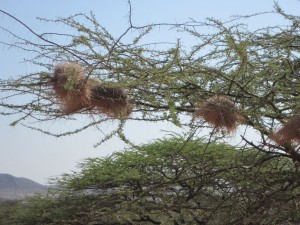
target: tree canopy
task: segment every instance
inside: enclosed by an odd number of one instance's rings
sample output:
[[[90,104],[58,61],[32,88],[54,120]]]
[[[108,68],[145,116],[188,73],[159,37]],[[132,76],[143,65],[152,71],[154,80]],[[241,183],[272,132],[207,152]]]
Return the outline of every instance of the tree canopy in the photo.
[[[115,135],[128,142],[123,131],[126,121],[134,120],[153,121],[169,121],[178,126],[185,126],[193,131],[212,126],[212,135],[230,132],[239,124],[252,128],[260,134],[261,142],[252,146],[258,150],[277,152],[284,152],[296,161],[300,161],[299,150],[292,144],[299,139],[297,129],[292,132],[283,131],[276,136],[272,135],[290,119],[298,116],[299,37],[299,16],[285,14],[279,6],[275,5],[276,13],[288,22],[286,26],[267,27],[256,30],[248,30],[246,24],[240,21],[248,17],[238,17],[226,23],[212,19],[202,22],[193,21],[181,24],[153,24],[136,27],[131,19],[131,7],[129,17],[129,27],[120,37],[113,37],[96,19],[94,15],[84,15],[80,14],[55,20],[42,20],[47,22],[63,24],[73,30],[68,34],[45,33],[39,34],[9,13],[1,11],[3,15],[15,20],[31,32],[37,38],[36,42],[12,34],[17,42],[1,44],[35,53],[34,58],[27,60],[42,67],[43,71],[15,78],[0,80],[0,90],[2,94],[1,106],[3,115],[20,115],[11,125],[20,124],[52,135],[59,136],[77,133],[88,128],[98,126],[114,118],[110,115],[83,107],[66,114],[62,109],[62,104],[55,94],[51,83],[56,66],[62,63],[75,63],[81,66],[85,75],[83,80],[77,81],[70,80],[62,85],[68,93],[81,84],[100,83],[102,93],[110,88],[126,90],[126,97],[132,106],[132,112],[127,119],[121,118],[118,125],[99,142],[99,144]],[[144,38],[156,29],[168,29],[194,38],[195,44],[188,46],[179,39],[175,40],[171,43],[147,43]],[[92,118],[87,124],[61,133],[52,133],[40,124],[55,120],[71,120],[79,114],[86,114]],[[228,104],[219,103],[210,99],[225,98]],[[251,138],[244,136],[244,141],[251,145]],[[52,41],[62,36],[62,43]],[[92,90],[91,98],[100,91]],[[83,17],[87,24],[80,22]],[[217,107],[207,106],[207,102]],[[4,32],[10,33],[10,30],[3,29]],[[109,93],[107,97],[99,96],[103,99],[109,98]],[[207,115],[218,114],[211,118]],[[227,108],[234,108],[230,113]],[[226,105],[221,109],[219,105]]]
[[[170,139],[158,140],[152,143],[118,152],[104,158],[90,158],[80,165],[80,171],[65,175],[56,180],[57,188],[49,192],[47,196],[37,196],[20,203],[2,224],[26,225],[45,224],[161,224],[280,224],[288,221],[292,222],[300,220],[299,208],[299,172],[290,159],[281,157],[275,157],[250,149],[242,151],[223,143],[212,143],[208,146],[206,141],[200,139],[187,141],[186,138],[174,137]]]
[[[116,136],[130,145],[130,149],[105,158],[88,159],[81,166],[80,173],[68,174],[57,180],[58,190],[51,192],[46,196],[38,196],[21,203],[11,218],[7,218],[6,224],[202,224],[276,224],[286,221],[299,221],[299,166],[300,158],[299,147],[300,137],[299,90],[300,63],[299,58],[300,44],[299,40],[300,16],[286,14],[276,3],[273,13],[285,20],[286,24],[253,30],[247,27],[247,19],[257,15],[236,17],[226,22],[210,19],[203,22],[191,21],[180,24],[170,24],[164,23],[136,26],[131,17],[131,5],[129,0],[129,27],[119,36],[115,37],[97,21],[95,15],[78,14],[54,20],[40,19],[44,22],[62,24],[68,28],[69,33],[38,33],[14,16],[1,10],[1,14],[15,21],[26,29],[35,37],[34,41],[20,36],[3,27],[1,31],[12,35],[15,42],[0,44],[34,53],[34,57],[27,61],[39,66],[41,71],[7,79],[0,79],[0,98],[1,115],[18,117],[11,125],[19,124],[57,137],[78,133],[93,127],[99,127],[112,120],[118,123],[96,145]],[[136,147],[123,131],[127,121],[152,121],[166,121],[187,129],[188,137],[159,141]],[[58,133],[47,130],[43,124],[56,120],[72,122],[80,119],[79,115],[90,118],[86,124]],[[146,37],[159,29],[173,32],[179,36],[164,42],[147,41]],[[246,131],[241,135],[242,140],[239,146],[233,147],[221,142],[228,135],[234,135],[238,126]],[[252,129],[259,135],[258,141],[247,135],[246,129]],[[183,43],[180,35],[194,39],[193,43]],[[200,138],[207,128],[211,132],[207,139]]]

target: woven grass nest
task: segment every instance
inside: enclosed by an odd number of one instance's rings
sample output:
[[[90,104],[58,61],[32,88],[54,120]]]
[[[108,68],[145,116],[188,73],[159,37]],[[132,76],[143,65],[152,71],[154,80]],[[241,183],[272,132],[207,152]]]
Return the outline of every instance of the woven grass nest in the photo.
[[[202,118],[204,120],[215,127],[218,130],[222,130],[230,133],[235,131],[237,127],[242,120],[241,116],[238,112],[235,106],[234,102],[233,102],[226,97],[224,96],[213,96],[200,105],[198,110],[195,112],[195,116]]]
[[[128,117],[132,110],[132,106],[130,102],[124,89],[117,87],[106,87],[99,81],[88,79],[84,72],[83,68],[79,64],[73,63],[63,63],[55,67],[53,76],[50,81],[56,96],[62,104],[62,109],[65,114],[71,114],[82,110],[86,110],[92,113],[98,112],[106,114],[108,116],[116,118],[124,118]]]
[[[300,143],[300,115],[296,115],[291,118],[276,132],[272,135],[272,139],[277,143],[280,145],[283,145],[292,143],[294,141]]]

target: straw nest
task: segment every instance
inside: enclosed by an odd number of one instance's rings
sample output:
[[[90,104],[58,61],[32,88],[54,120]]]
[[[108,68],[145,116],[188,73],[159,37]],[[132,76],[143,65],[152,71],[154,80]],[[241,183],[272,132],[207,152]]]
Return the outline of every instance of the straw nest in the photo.
[[[196,117],[200,117],[212,125],[218,130],[224,130],[228,132],[232,132],[235,131],[236,127],[238,126],[242,119],[241,115],[239,114],[235,106],[234,102],[233,102],[226,97],[224,96],[213,96],[205,101],[204,103],[200,105],[199,109],[195,112]]]
[[[287,121],[277,132],[273,134],[271,138],[277,143],[280,145],[290,144],[293,141],[299,142],[300,144],[300,115],[296,115],[298,116],[294,116]]]
[[[92,112],[100,112],[115,118],[126,117],[131,113],[132,107],[127,97],[127,95],[123,89],[118,87],[104,87],[102,83],[98,81],[87,79],[83,69],[79,64],[73,63],[64,63],[55,67],[53,76],[50,81],[56,97],[59,99],[62,104],[62,109],[65,114],[70,114],[75,113],[81,110],[86,110]]]
[[[101,85],[95,85],[95,84],[91,86],[91,107],[100,111],[101,112],[106,114],[112,117],[128,117],[132,111],[132,106],[129,100],[128,100],[126,92],[122,88],[114,87],[105,87]]]
[[[86,77],[84,74],[83,69],[79,64],[71,63],[65,63],[59,65],[55,67],[53,76],[51,80],[52,85],[56,96],[62,103],[63,112],[66,114],[70,114],[88,106],[90,103],[90,99],[91,93],[90,89],[86,84]]]

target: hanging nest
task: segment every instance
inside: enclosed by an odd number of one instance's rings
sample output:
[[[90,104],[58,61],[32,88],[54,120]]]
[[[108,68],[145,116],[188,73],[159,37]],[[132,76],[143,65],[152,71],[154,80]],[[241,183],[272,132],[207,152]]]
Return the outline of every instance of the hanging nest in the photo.
[[[213,96],[203,103],[195,113],[196,116],[201,118],[212,125],[218,130],[224,130],[230,133],[231,132],[235,131],[236,127],[238,126],[242,119],[241,115],[238,113],[234,103],[226,97],[224,96]]]
[[[104,87],[102,83],[98,81],[87,79],[83,69],[79,64],[73,63],[64,63],[55,67],[53,76],[50,81],[54,91],[55,95],[61,102],[63,111],[66,114],[72,114],[84,109],[90,112],[95,112],[95,110],[115,118],[124,118],[128,117],[132,110],[132,107],[127,97],[127,95],[123,89],[118,87]]]
[[[103,113],[104,113],[109,116],[111,116],[117,118],[125,118],[129,116],[132,111],[132,106],[129,100],[128,100],[126,92],[122,88],[116,87],[104,87],[104,86],[100,84],[96,85],[94,84],[91,88],[91,107],[98,110]]]
[[[79,64],[73,63],[65,63],[59,65],[55,67],[53,76],[51,80],[52,85],[56,96],[62,103],[63,107],[63,112],[66,114],[70,114],[89,106],[91,93],[90,89],[86,83],[86,77],[84,74],[83,69]]]
[[[289,144],[293,141],[299,142],[300,144],[300,115],[296,115],[298,116],[294,116],[287,121],[277,132],[273,134],[271,138],[278,144],[281,145]]]

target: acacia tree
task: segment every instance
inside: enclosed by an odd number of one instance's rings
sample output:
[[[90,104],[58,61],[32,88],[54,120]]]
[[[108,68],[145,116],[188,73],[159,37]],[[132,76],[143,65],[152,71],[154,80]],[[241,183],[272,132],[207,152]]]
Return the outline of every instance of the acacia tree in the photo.
[[[113,153],[110,157],[89,159],[82,163],[80,172],[65,175],[56,181],[60,188],[49,192],[47,196],[37,196],[21,203],[3,218],[0,223],[5,225],[68,224],[84,225],[89,224],[221,224],[281,224],[300,220],[300,216],[298,207],[300,191],[299,184],[299,174],[294,168],[291,160],[281,157],[273,157],[265,153],[259,153],[252,149],[241,151],[223,143],[212,143],[208,146],[206,141],[200,139],[189,141],[184,138],[176,138],[161,140],[122,152]]]
[[[249,17],[240,17],[225,23],[212,19],[202,22],[193,21],[181,24],[154,24],[136,27],[131,19],[131,8],[129,12],[129,26],[121,36],[115,37],[97,21],[93,14],[89,15],[78,14],[70,17],[53,20],[43,20],[47,22],[63,24],[74,31],[67,34],[47,33],[39,34],[15,17],[4,11],[0,11],[4,15],[19,23],[38,38],[35,42],[22,38],[3,27],[2,31],[9,33],[15,38],[16,42],[2,44],[35,53],[35,57],[29,61],[42,67],[40,72],[6,80],[0,80],[0,90],[3,96],[0,103],[3,115],[16,115],[20,117],[12,125],[19,124],[52,135],[61,136],[80,132],[91,127],[99,127],[104,123],[113,119],[119,123],[114,130],[106,134],[99,144],[116,135],[128,143],[132,143],[123,131],[126,122],[131,120],[156,121],[168,121],[178,126],[186,126],[190,131],[189,140],[203,129],[211,126],[211,131],[207,146],[215,139],[223,138],[238,126],[255,130],[260,135],[260,141],[254,141],[250,136],[242,135],[243,144],[241,150],[251,148],[266,157],[260,160],[282,159],[287,158],[293,162],[289,167],[289,179],[278,179],[271,183],[283,190],[289,190],[291,179],[294,187],[298,185],[296,180],[300,156],[298,143],[300,139],[299,126],[299,97],[298,82],[300,65],[298,57],[299,53],[299,31],[300,17],[287,14],[277,5],[275,5],[276,14],[289,22],[287,26],[277,26],[248,30],[241,20]],[[84,73],[83,78],[69,79],[62,86],[66,92],[66,96],[79,86],[80,91],[93,94],[109,90],[124,89],[132,107],[132,113],[127,117],[121,116],[117,118],[90,107],[90,103],[81,105],[73,113],[65,113],[60,106],[66,102],[56,97],[53,86],[56,65],[67,62],[82,66]],[[186,48],[179,38],[172,43],[146,43],[143,38],[158,29],[169,29],[190,36],[197,40],[193,46]],[[70,120],[79,119],[78,114],[90,116],[91,120],[86,125],[58,134],[43,129],[42,124],[54,120]],[[238,184],[246,191],[238,199],[246,199],[245,204],[251,204],[251,199],[256,199],[250,208],[247,215],[255,211],[252,206],[258,210],[260,206],[269,201],[270,195],[255,191],[255,186],[247,182]],[[245,222],[237,216],[235,221],[228,222],[237,224]],[[65,40],[61,43],[52,40],[63,36]],[[101,84],[101,89],[93,89],[95,84]],[[274,189],[269,188],[266,192],[271,194]],[[82,17],[88,24],[81,24]],[[252,178],[251,173],[247,173],[248,179]],[[270,173],[268,179],[276,176]],[[137,35],[130,40],[132,33]],[[262,210],[260,216],[267,211]],[[38,124],[35,128],[31,124]],[[202,32],[209,29],[208,33]],[[264,187],[270,187],[269,183]]]
[[[13,16],[3,11],[1,13],[18,22],[39,39],[35,43],[13,34],[16,43],[1,43],[5,45],[36,53],[35,57],[28,60],[43,67],[45,71],[6,80],[0,80],[0,89],[3,96],[1,101],[2,115],[18,114],[19,118],[12,125],[20,124],[56,136],[76,133],[88,128],[98,126],[113,118],[84,109],[71,115],[63,114],[57,100],[53,95],[51,80],[55,66],[62,62],[75,62],[81,65],[85,71],[87,80],[101,81],[102,86],[124,88],[133,105],[133,112],[128,119],[121,119],[116,129],[106,135],[103,141],[117,135],[125,141],[127,136],[121,131],[127,120],[159,121],[169,121],[177,125],[190,127],[193,131],[207,126],[203,112],[199,108],[214,96],[225,96],[236,109],[240,119],[235,119],[234,123],[240,123],[257,131],[261,137],[261,143],[252,143],[251,138],[243,136],[244,142],[260,151],[267,151],[273,154],[284,154],[299,163],[300,158],[297,148],[293,143],[297,139],[298,131],[294,129],[295,137],[283,132],[278,139],[278,145],[270,141],[274,132],[289,119],[298,114],[298,86],[299,64],[298,56],[299,50],[299,17],[286,14],[276,5],[276,12],[292,24],[287,26],[269,27],[249,32],[237,19],[225,24],[213,19],[201,23],[195,21],[182,24],[155,24],[136,27],[131,20],[131,8],[129,18],[129,27],[122,35],[116,38],[97,22],[93,14],[89,16],[80,14],[66,18],[47,22],[61,23],[76,31],[76,34],[61,34],[51,33],[39,34]],[[188,49],[178,40],[173,46],[146,44],[142,38],[158,27],[172,28],[176,31],[184,32],[197,39],[196,44]],[[87,114],[93,117],[87,125],[55,135],[41,126],[32,127],[33,122],[44,122],[61,119],[72,119],[79,114]],[[218,124],[222,119],[227,120],[223,117],[213,124],[212,135],[220,134]],[[134,31],[139,34],[131,40],[122,42],[128,33]],[[53,42],[57,36],[65,36],[64,43]],[[205,28],[210,28],[210,33],[199,33]],[[83,18],[91,24],[82,24],[79,20]],[[210,111],[223,111],[217,108]],[[11,32],[3,28],[3,32]],[[22,101],[16,99],[21,97]]]

